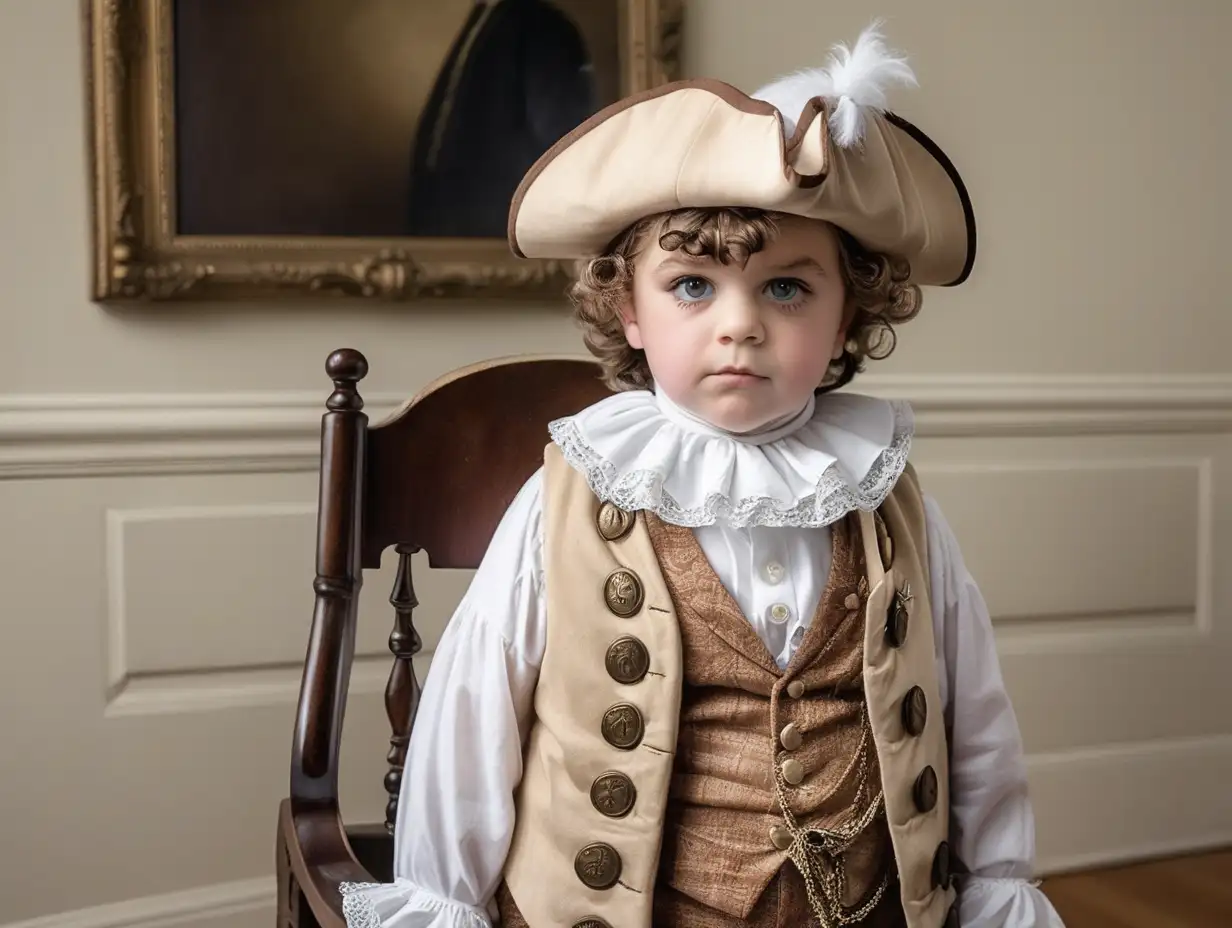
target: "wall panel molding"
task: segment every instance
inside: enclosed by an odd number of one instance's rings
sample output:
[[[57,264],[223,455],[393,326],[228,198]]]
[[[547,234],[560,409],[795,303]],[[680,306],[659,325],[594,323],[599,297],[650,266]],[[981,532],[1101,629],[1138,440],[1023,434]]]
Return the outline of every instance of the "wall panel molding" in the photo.
[[[869,375],[859,380],[861,392],[888,398],[897,397],[910,401],[916,412],[918,433],[924,437],[1003,437],[1105,434],[1221,433],[1232,431],[1232,376],[1221,374],[1194,375],[1118,376],[1028,376],[1024,375],[918,376]]]
[[[274,922],[276,905],[276,888],[273,876],[217,884],[170,893],[137,898],[0,925],[0,928],[255,928]]]
[[[188,394],[0,395],[0,480],[142,474],[314,471],[318,460],[320,420],[328,390]],[[921,437],[1082,435],[1097,434],[1207,433],[1232,431],[1232,374],[1140,377],[950,376],[867,375],[859,380],[859,390],[873,395],[906,399],[914,406]],[[413,391],[402,394],[383,392],[365,394],[367,413],[376,423],[397,408]]]
[[[317,505],[310,503],[251,503],[112,509],[105,513],[106,615],[106,667],[105,716],[114,717],[218,710],[293,703],[298,699],[302,673],[302,650],[313,599],[296,581],[306,556],[310,561]],[[361,628],[349,691],[353,696],[384,693],[393,661],[387,645],[388,623],[369,623],[362,602],[372,602],[371,594],[361,601]],[[289,552],[281,560],[272,554],[253,567],[246,550],[233,550],[224,542],[233,534],[268,552]],[[180,591],[193,588],[203,569],[215,579],[209,593],[185,599]],[[430,646],[416,655],[416,670],[422,680],[433,650]],[[288,536],[289,521],[302,530],[303,546]],[[286,593],[294,586],[297,591],[289,602]],[[382,584],[394,582],[387,571]]]
[[[1232,842],[1232,825],[1228,815],[1212,810],[1232,776],[1232,733],[1101,745],[1028,755],[1026,760],[1040,839],[1037,848],[1037,872],[1044,876],[1230,846]],[[1185,771],[1186,789],[1161,792],[1160,783],[1176,783],[1176,771]]]

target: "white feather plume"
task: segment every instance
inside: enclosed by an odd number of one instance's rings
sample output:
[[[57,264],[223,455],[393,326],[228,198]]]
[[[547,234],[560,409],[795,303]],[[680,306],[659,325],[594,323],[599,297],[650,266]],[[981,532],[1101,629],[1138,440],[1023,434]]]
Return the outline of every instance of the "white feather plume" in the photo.
[[[857,147],[864,139],[866,114],[871,111],[883,112],[887,107],[887,88],[894,83],[915,87],[917,80],[905,57],[888,49],[881,31],[882,21],[876,21],[863,31],[852,48],[836,43],[827,67],[801,70],[785,76],[763,87],[751,96],[774,105],[783,116],[784,130],[789,137],[795,130],[795,121],[811,98],[822,97],[832,104],[830,131],[835,144],[845,148]]]

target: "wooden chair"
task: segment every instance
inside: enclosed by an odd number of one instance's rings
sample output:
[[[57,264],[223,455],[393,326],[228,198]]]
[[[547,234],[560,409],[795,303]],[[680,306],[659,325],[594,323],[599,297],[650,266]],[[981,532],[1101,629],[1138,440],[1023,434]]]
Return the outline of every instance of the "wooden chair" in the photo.
[[[330,354],[325,368],[335,387],[323,415],[314,611],[293,738],[290,795],[280,805],[277,835],[278,928],[341,928],[344,924],[338,886],[345,881],[389,881],[393,832],[404,761],[420,692],[411,661],[422,645],[411,619],[416,602],[411,575],[411,556],[423,550],[433,568],[477,568],[506,507],[541,462],[549,420],[573,413],[609,394],[594,362],[557,358],[502,359],[461,369],[433,383],[386,421],[370,428],[357,385],[367,372],[367,361],[358,351],[343,349]],[[382,553],[392,545],[400,557],[390,601],[395,616],[389,645],[395,659],[384,699],[392,731],[384,787],[389,797],[384,824],[347,827],[341,820],[338,798],[338,761],[363,571],[379,568]]]

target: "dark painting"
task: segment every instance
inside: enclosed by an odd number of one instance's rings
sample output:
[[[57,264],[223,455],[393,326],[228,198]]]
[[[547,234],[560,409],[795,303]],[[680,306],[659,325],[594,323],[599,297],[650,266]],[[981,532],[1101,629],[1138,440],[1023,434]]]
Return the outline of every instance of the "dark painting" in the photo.
[[[227,236],[504,237],[512,191],[534,160],[564,134],[621,93],[619,0],[174,0],[177,232],[182,235]]]

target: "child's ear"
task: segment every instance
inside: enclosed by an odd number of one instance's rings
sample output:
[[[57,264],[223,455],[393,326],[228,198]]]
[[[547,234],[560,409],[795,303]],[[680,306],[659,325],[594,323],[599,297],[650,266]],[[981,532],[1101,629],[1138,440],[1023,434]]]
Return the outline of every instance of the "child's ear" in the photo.
[[[856,310],[855,302],[848,297],[845,301],[841,323],[836,334],[834,343],[832,347],[832,360],[837,360],[841,358],[844,352],[849,332],[855,320]]]
[[[618,311],[623,327],[626,340],[632,348],[640,350],[644,348],[632,301],[627,299],[621,306]]]
[[[832,360],[837,360],[842,357],[846,346],[848,326],[844,325],[837,330],[831,356]]]

